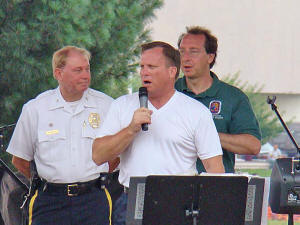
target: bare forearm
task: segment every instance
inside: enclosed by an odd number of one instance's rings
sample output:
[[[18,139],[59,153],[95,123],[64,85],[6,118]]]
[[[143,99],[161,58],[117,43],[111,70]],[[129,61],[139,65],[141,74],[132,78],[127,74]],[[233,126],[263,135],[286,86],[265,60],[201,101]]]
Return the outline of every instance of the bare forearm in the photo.
[[[18,169],[18,171],[25,175],[25,177],[30,178],[30,162],[18,157],[14,156],[13,156],[12,160],[12,164]]]
[[[128,146],[132,141],[135,136],[136,133],[132,132],[128,127],[122,130],[116,134],[114,135],[110,135],[103,137],[95,139],[93,146],[92,157],[94,162],[98,165],[100,165],[106,162],[111,161],[118,157]]]
[[[128,126],[117,133],[113,135],[109,135],[104,137],[95,139],[93,144],[93,148],[92,157],[94,162],[98,165],[100,165],[106,162],[113,160],[121,154],[129,145],[133,140],[136,135],[141,129],[141,125],[145,123],[150,124],[151,122],[151,117],[152,111],[145,108],[140,108],[135,111],[131,122]]]
[[[209,173],[224,173],[225,171],[222,158],[222,155],[220,155],[208,159],[202,160],[204,166],[206,171]]]
[[[261,147],[261,143],[259,139],[258,139],[252,135],[248,134],[231,134],[219,133],[220,140],[222,148],[223,148],[228,151],[232,152],[236,154],[244,154],[255,155],[259,153]]]

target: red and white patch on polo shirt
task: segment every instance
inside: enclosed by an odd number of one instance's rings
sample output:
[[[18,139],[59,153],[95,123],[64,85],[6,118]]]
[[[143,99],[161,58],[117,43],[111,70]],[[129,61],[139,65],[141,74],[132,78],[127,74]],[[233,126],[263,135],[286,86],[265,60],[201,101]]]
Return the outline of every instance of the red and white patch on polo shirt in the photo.
[[[209,107],[210,112],[215,115],[215,114],[219,114],[221,111],[221,101],[215,100],[214,100],[210,102]]]

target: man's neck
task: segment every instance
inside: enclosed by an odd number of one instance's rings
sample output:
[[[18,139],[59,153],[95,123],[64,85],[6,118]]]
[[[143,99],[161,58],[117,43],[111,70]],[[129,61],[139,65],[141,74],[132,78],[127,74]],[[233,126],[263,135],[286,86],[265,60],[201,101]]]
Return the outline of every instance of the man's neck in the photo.
[[[161,96],[153,96],[149,95],[149,100],[153,106],[157,109],[158,109],[165,105],[171,98],[174,94],[175,93],[175,89],[173,89]]]
[[[61,88],[60,87],[60,92],[63,98],[66,102],[72,102],[77,101],[81,99],[84,93],[85,92],[81,93],[70,93]]]
[[[205,91],[209,88],[210,88],[213,82],[213,78],[211,77],[209,71],[205,76],[191,77],[193,78],[187,77],[185,77],[187,86],[193,93],[197,95],[204,92]]]

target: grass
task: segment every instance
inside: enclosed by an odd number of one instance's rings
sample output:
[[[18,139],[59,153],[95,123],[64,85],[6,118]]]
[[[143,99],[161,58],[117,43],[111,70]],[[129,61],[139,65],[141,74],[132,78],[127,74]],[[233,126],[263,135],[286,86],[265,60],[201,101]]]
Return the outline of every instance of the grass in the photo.
[[[279,221],[271,220],[273,221],[268,221],[268,224],[266,225],[287,225],[288,223],[288,221]],[[299,222],[295,223],[297,222],[294,222],[294,225],[300,225],[300,223]]]
[[[271,175],[272,170],[270,169],[239,169],[241,170],[237,170],[236,172],[240,172],[245,173],[245,172],[253,175],[257,175],[263,177],[270,177]]]

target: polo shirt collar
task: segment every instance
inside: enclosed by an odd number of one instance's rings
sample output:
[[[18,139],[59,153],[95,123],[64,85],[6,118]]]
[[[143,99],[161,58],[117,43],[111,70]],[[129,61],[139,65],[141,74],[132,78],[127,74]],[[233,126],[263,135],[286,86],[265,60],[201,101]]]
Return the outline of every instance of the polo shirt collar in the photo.
[[[194,94],[191,90],[187,87],[186,80],[185,76],[184,76],[180,85],[182,90],[182,91],[189,92],[193,93],[194,96],[196,97],[200,97],[202,98],[207,97],[211,97],[215,96],[218,90],[219,85],[220,81],[217,76],[214,72],[210,71],[210,75],[213,79],[213,83],[212,83],[211,87],[210,87],[205,91],[197,95]]]

